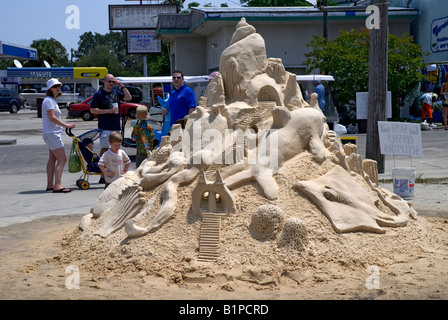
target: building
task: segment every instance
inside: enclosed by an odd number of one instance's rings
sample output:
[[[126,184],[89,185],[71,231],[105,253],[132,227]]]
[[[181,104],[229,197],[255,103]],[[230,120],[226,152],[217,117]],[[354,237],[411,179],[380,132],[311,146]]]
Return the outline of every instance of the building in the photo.
[[[37,49],[30,47],[23,46],[6,42],[0,41],[0,60],[6,60],[13,59],[18,60],[37,60]],[[7,74],[6,70],[0,70],[1,85],[4,86],[9,85],[7,86],[17,85],[20,79],[16,77],[12,77]],[[18,61],[17,65],[21,66]]]
[[[325,22],[323,12],[313,7],[240,7],[236,8],[226,7],[217,8],[207,7],[191,8],[191,12],[187,14],[171,14],[159,15],[155,38],[170,43],[171,51],[171,70],[178,69],[189,75],[208,74],[219,69],[220,54],[226,49],[235,30],[236,24],[244,16],[247,22],[256,28],[257,32],[264,38],[268,57],[281,58],[286,70],[299,75],[309,73],[305,65],[305,54],[310,51],[307,45],[315,35],[323,36],[325,24],[329,40],[339,35],[340,30],[349,30],[366,26],[365,22],[371,12],[366,13],[366,6],[350,6],[328,7],[333,9],[329,11]],[[400,36],[404,33],[410,33],[412,24],[418,19],[418,9],[402,7],[389,7],[389,32]]]
[[[389,0],[390,4],[393,5],[401,6],[418,10],[418,15],[417,19],[412,25],[411,32],[416,42],[421,45],[423,51],[430,53],[425,57],[425,61],[429,64],[440,62],[448,63],[448,2],[445,0]]]

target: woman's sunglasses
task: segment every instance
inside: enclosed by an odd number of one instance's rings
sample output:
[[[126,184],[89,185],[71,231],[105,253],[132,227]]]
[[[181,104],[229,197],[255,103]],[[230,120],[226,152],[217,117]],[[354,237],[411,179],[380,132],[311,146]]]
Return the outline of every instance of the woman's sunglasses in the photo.
[[[55,85],[50,88],[59,88],[63,87],[59,84]]]

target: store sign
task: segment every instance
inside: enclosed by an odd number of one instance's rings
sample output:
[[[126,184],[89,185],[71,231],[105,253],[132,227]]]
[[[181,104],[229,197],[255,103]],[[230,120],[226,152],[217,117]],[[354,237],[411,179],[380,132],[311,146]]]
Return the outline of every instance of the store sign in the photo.
[[[73,74],[74,78],[96,78],[100,79],[104,78],[107,74],[108,71],[106,67],[74,67],[73,70]]]
[[[378,121],[378,127],[380,146],[381,154],[388,155],[398,155],[418,157],[423,157],[422,141],[420,124],[416,123],[394,122]]]
[[[127,30],[127,54],[136,54],[157,53],[161,53],[161,40],[154,40],[155,30]]]
[[[177,14],[177,5],[109,5],[109,30],[116,30],[139,29],[156,29],[159,14]]]
[[[448,51],[448,17],[444,17],[436,20],[433,20],[431,26],[431,48],[432,52]]]
[[[37,67],[11,68],[10,66],[7,70],[8,77],[18,77],[24,79],[42,79],[57,78],[62,79],[73,78],[73,68],[68,67],[50,68]]]

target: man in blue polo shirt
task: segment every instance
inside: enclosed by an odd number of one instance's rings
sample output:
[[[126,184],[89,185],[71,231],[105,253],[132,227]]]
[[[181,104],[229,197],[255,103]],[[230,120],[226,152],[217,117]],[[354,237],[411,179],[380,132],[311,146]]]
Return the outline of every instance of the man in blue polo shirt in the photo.
[[[190,114],[195,110],[196,106],[196,100],[195,95],[192,89],[184,84],[184,77],[182,71],[173,71],[172,78],[173,84],[175,88],[170,94],[169,102],[169,106],[171,118],[170,126],[177,123],[177,121],[183,119],[186,115]],[[165,116],[168,112],[168,110],[163,108],[161,113]]]

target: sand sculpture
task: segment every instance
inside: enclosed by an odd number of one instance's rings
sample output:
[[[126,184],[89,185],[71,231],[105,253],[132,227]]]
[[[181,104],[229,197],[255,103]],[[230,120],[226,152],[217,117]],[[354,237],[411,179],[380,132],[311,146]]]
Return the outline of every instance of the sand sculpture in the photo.
[[[280,187],[275,177],[282,167],[298,161],[300,155],[309,154],[312,161],[320,165],[325,163],[330,169],[320,177],[296,182],[292,191],[311,202],[328,218],[335,232],[364,232],[385,233],[387,227],[401,227],[406,225],[409,218],[417,219],[417,213],[410,204],[392,193],[379,187],[375,161],[362,159],[352,144],[342,145],[340,138],[328,128],[325,117],[316,104],[317,96],[313,95],[309,104],[304,100],[294,74],[286,71],[280,59],[268,58],[263,38],[242,18],[237,25],[229,46],[222,52],[218,74],[210,83],[195,112],[189,116],[184,130],[178,125],[173,126],[171,136],[163,137],[160,147],[152,152],[136,171],[130,172],[112,184],[100,195],[89,214],[82,219],[80,228],[84,230],[93,219],[104,218],[101,227],[93,233],[105,237],[124,227],[128,237],[139,237],[156,232],[172,219],[180,219],[174,214],[178,200],[177,190],[180,186],[191,185],[192,189],[190,201],[192,214],[202,220],[199,249],[201,261],[214,261],[218,252],[221,219],[231,219],[232,215],[247,214],[253,217],[247,229],[258,241],[275,240],[280,248],[287,247],[299,250],[307,245],[307,227],[300,218],[300,208],[297,208],[296,217],[285,219],[280,205],[268,204],[280,198]],[[233,192],[248,183],[255,183],[259,192],[266,200],[267,206],[248,213],[242,213]],[[142,215],[153,216],[148,226],[140,226]],[[161,203],[156,213],[153,205],[157,202]],[[146,195],[157,188],[157,192],[150,197]]]

